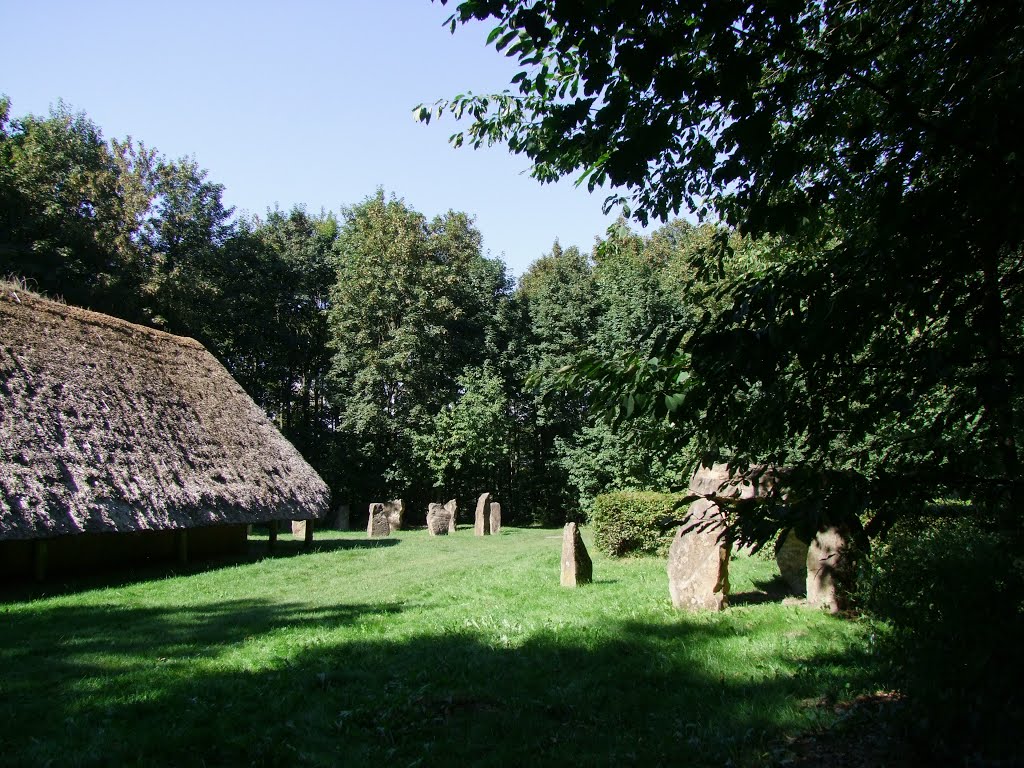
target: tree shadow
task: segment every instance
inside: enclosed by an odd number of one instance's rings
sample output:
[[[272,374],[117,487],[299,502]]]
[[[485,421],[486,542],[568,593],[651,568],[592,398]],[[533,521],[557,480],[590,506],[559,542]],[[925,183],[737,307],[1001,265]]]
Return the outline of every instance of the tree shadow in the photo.
[[[728,623],[681,620],[671,625],[619,620],[577,635],[542,629],[519,641],[500,632],[471,631],[464,626],[421,629],[409,636],[379,638],[381,624],[403,612],[401,605],[339,604],[327,608],[252,600],[217,602],[185,609],[130,606],[70,607],[57,604],[5,616],[0,628],[0,660],[6,672],[0,690],[0,746],[8,764],[143,765],[519,765],[523,764],[754,765],[781,729],[794,723],[793,702],[822,696],[822,670],[841,666],[852,686],[864,685],[868,659],[849,653],[780,653],[776,674],[766,677],[708,662],[724,643],[737,642],[737,629]],[[760,625],[746,628],[751,643],[774,628]],[[167,749],[175,744],[188,745],[184,753]]]
[[[753,581],[754,590],[730,595],[729,600],[730,605],[738,606],[743,605],[754,605],[768,603],[780,603],[793,594],[788,585],[781,575],[777,575],[767,580],[762,579]]]
[[[395,546],[401,543],[399,539],[330,539],[316,540],[310,545],[299,539],[278,539],[272,550],[266,537],[249,537],[247,552],[241,555],[204,558],[183,563],[175,561],[161,561],[137,564],[112,564],[105,568],[94,568],[85,573],[74,572],[53,575],[42,581],[35,581],[30,576],[12,577],[0,585],[0,605],[49,597],[75,594],[88,591],[163,580],[179,576],[193,575],[260,561],[264,559],[297,557],[329,551],[375,549]]]

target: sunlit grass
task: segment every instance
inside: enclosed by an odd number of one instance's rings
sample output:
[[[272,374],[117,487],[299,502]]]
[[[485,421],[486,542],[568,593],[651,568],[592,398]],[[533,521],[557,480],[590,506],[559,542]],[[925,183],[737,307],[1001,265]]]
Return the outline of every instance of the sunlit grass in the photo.
[[[758,763],[776,740],[816,724],[825,714],[808,702],[856,693],[872,684],[861,624],[778,602],[753,602],[774,575],[773,563],[744,557],[733,562],[733,590],[741,604],[721,614],[685,615],[671,609],[663,559],[610,560],[595,555],[595,584],[574,590],[559,587],[560,531],[506,528],[500,537],[476,538],[469,529],[435,540],[422,531],[404,532],[382,542],[368,542],[362,533],[321,535],[317,551],[306,553],[284,536],[277,557],[191,573],[155,575],[117,587],[73,585],[63,594],[0,604],[0,719],[0,746],[6,764],[112,765],[414,765],[560,763],[653,765]]]

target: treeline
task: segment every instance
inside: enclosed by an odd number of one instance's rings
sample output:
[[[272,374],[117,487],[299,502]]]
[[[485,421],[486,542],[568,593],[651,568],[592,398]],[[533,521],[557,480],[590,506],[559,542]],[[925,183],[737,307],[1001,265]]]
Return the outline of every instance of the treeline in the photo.
[[[585,514],[594,495],[609,488],[667,489],[683,481],[687,451],[662,459],[666,428],[653,417],[614,427],[591,412],[584,393],[564,387],[565,368],[582,356],[615,349],[643,350],[652,328],[668,332],[685,324],[693,260],[717,235],[679,221],[641,238],[621,223],[589,254],[555,244],[514,285],[503,262],[486,256],[470,215],[453,211],[431,220],[381,191],[337,214],[271,210],[264,216],[238,216],[222,202],[224,189],[190,158],[172,160],[135,140],[107,141],[90,118],[60,105],[46,117],[10,118],[9,103],[0,105],[0,275],[25,281],[29,287],[75,304],[198,339],[215,353],[331,486],[336,501],[361,511],[370,500],[403,496],[415,509],[456,495],[467,506],[478,492],[493,490],[513,520],[557,523]]]

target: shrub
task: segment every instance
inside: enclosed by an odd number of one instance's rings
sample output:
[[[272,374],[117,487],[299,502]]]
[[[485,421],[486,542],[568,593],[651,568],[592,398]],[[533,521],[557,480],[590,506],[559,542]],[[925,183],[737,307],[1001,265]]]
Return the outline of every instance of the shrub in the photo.
[[[628,555],[657,554],[665,553],[671,541],[670,523],[681,516],[685,511],[677,508],[684,495],[652,492],[626,491],[617,491],[599,495],[594,499],[591,519],[596,545],[609,556],[620,557]]]
[[[1019,686],[1024,674],[1020,648],[1024,648],[1024,568],[1018,551],[1002,536],[969,519],[937,519],[907,522],[877,543],[860,582],[864,609],[887,625],[879,634],[879,650],[891,665],[908,699],[912,728],[937,758],[954,752],[989,759],[1019,754],[1024,723],[1024,703]]]

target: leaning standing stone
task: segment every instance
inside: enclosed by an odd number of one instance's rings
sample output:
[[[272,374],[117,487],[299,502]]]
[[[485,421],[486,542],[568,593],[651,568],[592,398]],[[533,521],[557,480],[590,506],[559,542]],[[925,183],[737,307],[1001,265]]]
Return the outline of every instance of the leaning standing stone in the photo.
[[[576,522],[566,523],[563,533],[560,582],[562,586],[575,587],[581,584],[592,583],[592,562],[580,534]]]
[[[806,592],[807,578],[808,544],[797,536],[795,529],[789,529],[783,536],[776,551],[776,561],[783,579],[794,594],[803,596]]]
[[[434,536],[449,534],[452,526],[452,515],[445,505],[437,503],[430,503],[428,509],[426,522],[429,535]]]
[[[496,535],[500,532],[501,526],[501,505],[497,502],[491,502],[489,505],[489,518],[490,532],[492,535]]]
[[[450,514],[449,533],[455,533],[456,529],[457,507],[457,499],[451,499],[443,506]]]
[[[390,527],[387,512],[383,503],[371,503],[369,509],[369,516],[367,530],[368,537],[385,537],[390,535]]]
[[[478,536],[483,536],[491,534],[490,525],[490,503],[491,495],[489,492],[481,495],[478,499],[475,512],[474,533]]]
[[[397,499],[386,502],[384,506],[388,519],[389,526],[391,531],[398,531],[402,529],[405,507],[403,499]]]
[[[853,579],[853,562],[850,537],[847,531],[837,526],[828,526],[818,531],[808,547],[806,559],[806,591],[808,604],[813,607],[824,608],[835,613],[847,607],[849,593]]]
[[[716,505],[704,499],[699,499],[690,504],[688,525],[679,527],[670,549],[667,566],[670,592],[673,605],[678,609],[691,611],[710,610],[718,611],[727,606],[729,590],[728,569],[730,546],[719,538],[725,527],[723,518]]]

